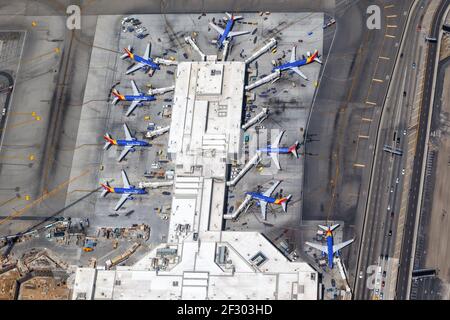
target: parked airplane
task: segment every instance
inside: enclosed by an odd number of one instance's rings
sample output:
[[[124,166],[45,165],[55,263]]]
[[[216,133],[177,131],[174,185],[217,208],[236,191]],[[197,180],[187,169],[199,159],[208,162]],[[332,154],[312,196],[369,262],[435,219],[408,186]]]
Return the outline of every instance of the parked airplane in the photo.
[[[228,18],[223,18],[228,20],[226,24],[225,29],[223,29],[212,22],[209,23],[210,26],[216,30],[219,34],[219,36],[216,43],[219,49],[222,48],[225,40],[231,40],[233,37],[242,35],[250,33],[250,31],[245,31],[235,32],[230,30],[234,27],[233,26],[235,21],[244,18],[241,16],[235,16],[227,12],[224,14],[226,14]]]
[[[288,147],[279,147],[280,142],[283,135],[285,131],[283,130],[272,142],[272,144],[264,148],[257,149],[257,151],[261,152],[265,152],[269,154],[274,162],[276,166],[280,171],[281,167],[279,161],[279,154],[285,154],[292,153],[298,159],[298,155],[297,150],[300,142],[296,141],[292,146]]]
[[[147,95],[139,90],[134,80],[131,80],[131,83],[133,91],[133,95],[121,95],[119,91],[114,88],[111,93],[115,96],[112,102],[114,104],[115,104],[119,101],[132,101],[132,102],[127,111],[126,114],[127,117],[131,114],[138,105],[141,106],[141,102],[144,101],[153,101],[157,98],[153,95]]]
[[[132,136],[130,131],[127,125],[125,123],[123,126],[125,133],[126,140],[120,140],[112,139],[112,138],[109,133],[104,134],[104,138],[106,141],[104,148],[105,150],[109,148],[111,145],[124,146],[125,146],[118,159],[119,163],[130,151],[134,152],[136,146],[141,147],[146,147],[151,145],[147,141],[138,140],[134,137]]]
[[[127,70],[126,73],[127,75],[136,71],[143,68],[146,71],[151,68],[151,69],[158,70],[160,69],[159,65],[153,61],[153,60],[150,56],[150,43],[148,43],[144,54],[142,57],[138,55],[133,53],[133,49],[130,45],[126,48],[124,48],[125,53],[121,56],[121,59],[126,59],[130,58],[132,60],[136,62],[136,64]]]
[[[296,47],[293,47],[290,60],[288,63],[282,64],[273,68],[272,72],[278,70],[282,71],[287,70],[291,70],[295,72],[299,75],[306,80],[308,80],[308,78],[300,71],[299,67],[310,64],[313,62],[317,62],[321,64],[322,64],[322,62],[319,58],[319,53],[317,49],[311,56],[310,52],[307,53],[307,57],[299,60],[296,60]]]
[[[288,195],[287,197],[279,198],[275,198],[271,197],[271,195],[281,182],[282,181],[276,181],[270,188],[263,193],[253,192],[247,192],[246,195],[250,196],[253,200],[258,200],[261,210],[261,215],[264,220],[266,220],[267,212],[267,204],[269,203],[279,205],[281,205],[284,212],[288,211],[287,210],[287,202],[291,199],[292,195]]]
[[[124,186],[123,188],[116,188],[110,187],[109,183],[101,184],[104,189],[100,196],[105,197],[108,193],[112,193],[123,194],[119,200],[114,209],[116,211],[120,209],[124,203],[128,200],[133,200],[132,194],[147,194],[146,190],[143,188],[136,188],[130,184],[127,176],[125,171],[123,169],[121,172]]]
[[[325,236],[327,241],[327,245],[325,246],[316,243],[306,242],[307,245],[316,249],[320,251],[325,255],[327,255],[328,259],[328,265],[331,270],[333,267],[333,258],[335,254],[339,256],[339,251],[350,244],[355,240],[353,239],[349,240],[345,242],[338,244],[333,244],[333,231],[340,226],[336,224],[331,226],[327,226],[319,225],[320,228],[326,232]]]

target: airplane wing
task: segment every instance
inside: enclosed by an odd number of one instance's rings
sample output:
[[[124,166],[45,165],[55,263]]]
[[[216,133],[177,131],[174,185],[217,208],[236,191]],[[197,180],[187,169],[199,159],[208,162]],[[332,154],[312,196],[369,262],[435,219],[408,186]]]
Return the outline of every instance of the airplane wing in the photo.
[[[276,181],[272,186],[263,193],[264,196],[269,197],[270,197],[273,192],[278,186],[281,182],[282,181]]]
[[[132,140],[133,138],[129,129],[127,125],[125,124],[123,125],[124,129],[126,140]]]
[[[224,29],[223,29],[211,22],[208,24],[214,29],[221,35],[224,33]]]
[[[327,248],[326,246],[321,245],[314,243],[309,242],[305,242],[307,245],[316,249],[327,254],[328,253]]]
[[[228,34],[228,35],[230,38],[246,34],[250,33],[250,31],[230,31]]]
[[[122,194],[121,198],[119,200],[114,208],[115,211],[119,210],[122,206],[128,199],[130,195],[131,194]]]
[[[144,59],[149,60],[150,54],[150,43],[148,43],[143,57]]]
[[[126,113],[127,118],[131,113],[132,113],[139,103],[141,101],[136,100],[132,101],[132,102]]]
[[[142,63],[138,63],[133,66],[134,67],[129,68],[126,72],[127,75],[136,71],[144,67],[144,64]]]
[[[295,46],[292,48],[290,61],[291,63],[295,61],[296,61],[296,48]]]
[[[133,81],[135,80],[131,80],[132,89],[133,91],[133,95],[139,95],[140,93],[140,92],[135,82]]]
[[[278,148],[280,144],[282,137],[285,131],[283,131],[285,130],[281,131],[279,135],[273,140],[271,144],[271,148]]]
[[[291,67],[290,69],[306,80],[308,80],[307,76],[303,73],[302,73],[298,67]]]
[[[261,211],[261,216],[263,220],[266,220],[267,208],[267,202],[263,201],[264,200],[259,200],[260,207]]]
[[[339,244],[333,245],[333,253],[334,253],[342,249],[350,244],[354,241],[354,239],[350,239],[352,240],[349,240]]]
[[[269,154],[271,157],[274,163],[278,170],[281,170],[281,167],[279,161],[279,154],[277,153],[269,153]]]
[[[119,162],[125,158],[125,157],[128,153],[133,147],[131,146],[125,146],[125,147],[122,151],[118,159],[118,163]]]
[[[124,170],[122,170],[121,175],[122,173],[122,178],[124,186],[124,188],[130,188],[130,184],[127,176]]]

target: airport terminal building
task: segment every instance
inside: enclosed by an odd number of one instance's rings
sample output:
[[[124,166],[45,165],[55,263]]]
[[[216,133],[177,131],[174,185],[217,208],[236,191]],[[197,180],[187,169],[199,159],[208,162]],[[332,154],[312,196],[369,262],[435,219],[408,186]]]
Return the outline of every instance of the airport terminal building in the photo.
[[[286,258],[262,233],[249,231],[225,231],[223,227],[224,201],[226,196],[229,165],[232,161],[241,163],[243,132],[241,128],[246,70],[245,62],[217,61],[217,56],[208,56],[206,61],[178,63],[168,150],[169,155],[175,164],[175,173],[169,232],[167,243],[162,244],[152,250],[132,266],[119,266],[112,270],[101,268],[77,268],[72,299],[272,299],[295,300],[318,299],[319,283],[318,274],[309,264],[299,261],[293,262]]]

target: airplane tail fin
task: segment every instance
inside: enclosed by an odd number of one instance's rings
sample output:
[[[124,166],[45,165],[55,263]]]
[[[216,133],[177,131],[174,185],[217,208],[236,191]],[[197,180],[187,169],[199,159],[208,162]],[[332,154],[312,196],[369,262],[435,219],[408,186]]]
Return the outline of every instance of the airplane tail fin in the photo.
[[[320,59],[319,58],[319,53],[317,49],[314,54],[314,58],[313,60],[318,63],[321,64],[322,64],[322,60]]]
[[[112,138],[109,133],[106,133],[104,136],[104,140],[106,141],[103,149],[105,150],[109,148],[112,144],[116,144],[116,141],[112,139]]]
[[[333,231],[339,227],[340,225],[339,224],[335,224],[335,225],[330,226],[330,230]]]
[[[328,226],[320,225],[319,224],[319,228],[323,230],[324,231],[328,231]]]
[[[105,184],[100,184],[103,188],[104,189],[101,194],[101,197],[105,197],[108,193],[113,193],[114,191],[115,190],[111,187],[110,186],[108,182],[103,183]]]
[[[132,48],[130,44],[127,48],[124,48],[124,52],[125,50],[124,54],[121,57],[121,59],[125,59],[130,58],[132,53]]]
[[[120,93],[117,89],[114,88],[112,91],[112,93],[114,97],[114,100],[113,98],[112,104],[117,104],[118,101],[122,99],[122,97]]]
[[[232,20],[234,21],[239,20],[243,18],[242,16],[236,16],[233,14],[231,14],[227,12],[225,12],[226,15],[228,19]]]
[[[292,195],[288,195],[287,197],[283,199],[282,203],[281,203],[283,211],[286,212],[287,212],[287,204],[290,200],[292,197]]]
[[[297,151],[299,144],[298,140],[297,142],[296,140],[295,144],[290,147],[288,151],[293,154],[296,158],[298,158],[298,154]]]

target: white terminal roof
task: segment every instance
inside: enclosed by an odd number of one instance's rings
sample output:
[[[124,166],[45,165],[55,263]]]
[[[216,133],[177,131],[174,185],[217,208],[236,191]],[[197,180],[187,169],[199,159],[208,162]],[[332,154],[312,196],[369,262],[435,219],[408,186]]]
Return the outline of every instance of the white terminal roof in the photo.
[[[168,242],[157,247],[131,267],[120,266],[113,270],[78,268],[72,298],[102,299],[318,299],[318,274],[308,263],[290,261],[260,233],[224,231],[222,227],[226,186],[227,162],[238,160],[242,138],[241,121],[244,93],[245,66],[244,62],[183,62],[178,64],[168,152],[175,163],[175,179]]]

